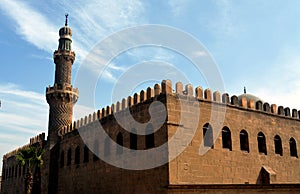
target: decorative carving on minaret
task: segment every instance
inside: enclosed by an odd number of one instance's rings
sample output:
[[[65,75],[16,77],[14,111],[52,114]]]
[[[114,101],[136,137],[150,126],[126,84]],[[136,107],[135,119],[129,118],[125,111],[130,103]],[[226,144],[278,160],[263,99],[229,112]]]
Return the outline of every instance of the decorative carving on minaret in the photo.
[[[71,82],[72,68],[75,58],[75,53],[71,50],[72,36],[72,31],[70,27],[68,27],[68,14],[66,14],[65,26],[59,29],[59,42],[58,49],[55,51],[53,56],[55,65],[55,75],[54,86],[46,88],[46,98],[50,108],[49,115],[49,124],[48,133],[49,137],[53,136],[57,136],[57,131],[62,128],[72,123],[73,106],[76,102],[78,98],[78,89],[72,87]]]

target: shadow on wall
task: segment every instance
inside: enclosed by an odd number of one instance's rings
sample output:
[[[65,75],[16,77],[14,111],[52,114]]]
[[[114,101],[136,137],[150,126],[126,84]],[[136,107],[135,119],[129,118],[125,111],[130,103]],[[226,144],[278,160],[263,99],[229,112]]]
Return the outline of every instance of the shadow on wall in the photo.
[[[276,174],[271,168],[266,166],[262,166],[261,170],[260,171],[259,175],[257,179],[256,184],[264,185],[269,184],[275,183],[276,181]]]

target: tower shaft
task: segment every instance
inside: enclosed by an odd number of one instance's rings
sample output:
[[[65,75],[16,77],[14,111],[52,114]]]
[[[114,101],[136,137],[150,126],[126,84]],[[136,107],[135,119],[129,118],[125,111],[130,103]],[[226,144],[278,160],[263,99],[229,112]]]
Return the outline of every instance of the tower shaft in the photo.
[[[55,137],[57,137],[57,132],[65,126],[72,124],[73,106],[76,102],[78,98],[78,89],[72,87],[71,82],[72,68],[75,58],[75,53],[71,50],[72,36],[72,30],[67,25],[67,17],[66,19],[66,25],[59,30],[59,42],[58,49],[54,53],[53,57],[55,65],[55,73],[54,86],[46,88],[46,98],[50,108],[49,113],[49,119],[48,134],[49,138],[55,140]]]

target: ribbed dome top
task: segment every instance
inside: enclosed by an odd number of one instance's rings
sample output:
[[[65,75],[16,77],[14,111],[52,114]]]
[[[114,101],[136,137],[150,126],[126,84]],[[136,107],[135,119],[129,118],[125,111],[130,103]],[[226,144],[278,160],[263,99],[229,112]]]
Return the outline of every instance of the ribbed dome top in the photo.
[[[59,39],[59,43],[58,50],[66,50],[71,51],[72,35],[72,31],[70,27],[68,25],[68,14],[66,14],[65,27],[64,25],[61,29],[60,27],[59,34],[60,38]]]
[[[66,26],[63,26],[65,27],[60,28],[59,32],[59,36],[61,37],[66,35],[71,36],[72,36],[72,31],[70,27]]]

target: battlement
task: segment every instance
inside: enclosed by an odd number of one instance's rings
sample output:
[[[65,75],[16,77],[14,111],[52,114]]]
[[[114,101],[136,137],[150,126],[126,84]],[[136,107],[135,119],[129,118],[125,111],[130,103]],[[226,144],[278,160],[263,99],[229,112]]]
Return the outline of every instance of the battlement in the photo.
[[[46,94],[54,93],[56,91],[66,92],[78,94],[78,90],[77,88],[73,88],[72,85],[65,84],[61,85],[59,85],[56,83],[55,82],[54,86],[50,87],[52,86],[47,87],[46,90]]]
[[[231,96],[227,93],[222,94],[218,91],[213,92],[208,88],[204,90],[199,86],[195,88],[190,84],[184,86],[180,81],[175,84],[175,89],[173,89],[171,80],[164,80],[159,84],[155,84],[153,88],[149,87],[145,90],[141,90],[140,93],[136,93],[132,96],[129,96],[127,99],[123,98],[121,102],[119,101],[116,103],[101,109],[80,119],[65,127],[59,131],[59,135],[62,136],[74,130],[106,117],[114,113],[118,112],[136,105],[161,94],[175,95],[177,96],[194,98],[198,100],[203,102],[214,103],[231,107],[245,110],[258,112],[271,115],[276,116],[284,117],[290,119],[300,120],[300,111],[293,109],[292,110],[288,107],[278,106],[275,104],[271,104],[271,105],[267,102],[263,102],[260,100],[256,101],[252,99],[247,100],[245,96],[240,99],[235,95]]]
[[[27,144],[12,151],[7,153],[2,157],[7,159],[17,154],[20,150],[30,147],[32,145],[45,141],[45,133],[40,133],[42,134],[38,134],[37,136],[30,138],[30,142]]]

